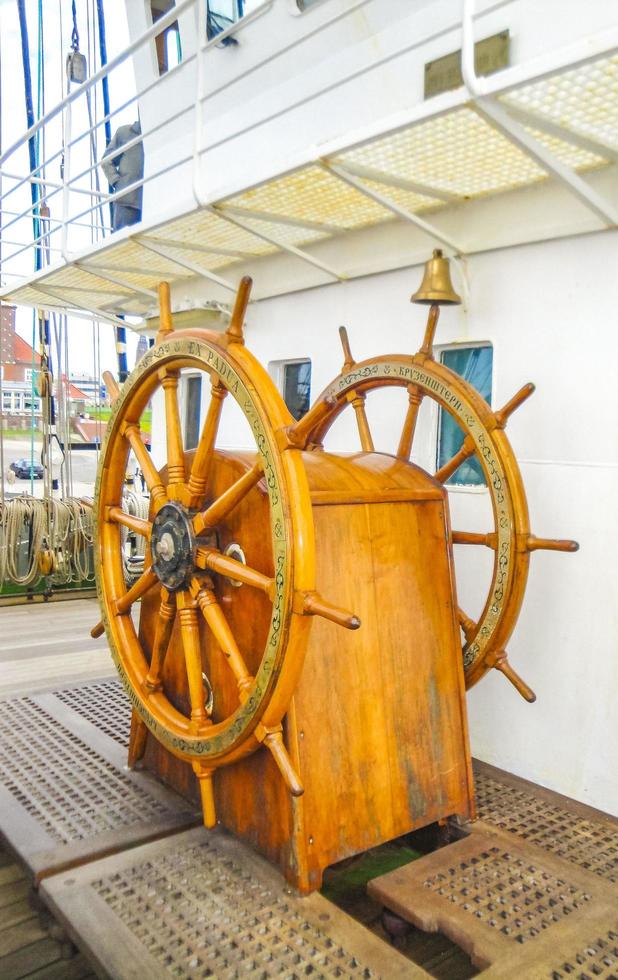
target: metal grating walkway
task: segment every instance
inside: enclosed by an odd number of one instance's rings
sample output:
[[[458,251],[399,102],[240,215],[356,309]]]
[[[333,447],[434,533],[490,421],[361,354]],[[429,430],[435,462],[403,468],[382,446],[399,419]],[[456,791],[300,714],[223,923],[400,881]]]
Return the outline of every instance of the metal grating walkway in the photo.
[[[372,881],[368,886],[371,896],[420,929],[443,933],[467,951],[483,977],[545,980],[614,978],[618,969],[618,888],[575,866],[507,833],[477,824],[469,837]]]
[[[125,737],[129,705],[116,701],[116,711],[100,713],[101,697],[117,696],[108,683],[85,686],[78,695],[68,690],[59,695],[45,694],[0,701],[0,828],[9,846],[27,867],[35,882],[61,869],[190,826],[201,819],[189,803],[162,787],[150,774],[126,770],[126,749],[118,742]],[[93,706],[92,721],[85,716],[88,703]]]
[[[267,257],[291,252],[325,282],[383,270],[377,251],[372,264],[358,268],[353,246],[348,252],[345,236],[399,220],[424,231],[422,248],[427,251],[427,233],[456,254],[508,244],[506,240],[469,241],[465,221],[443,222],[442,214],[473,202],[541,184],[549,178],[563,186],[594,215],[593,227],[615,227],[618,220],[612,183],[598,190],[596,174],[618,163],[618,54],[611,48],[576,65],[567,64],[539,77],[509,83],[509,69],[494,77],[489,95],[474,99],[463,87],[445,101],[442,96],[414,106],[408,120],[390,128],[386,119],[383,131],[338,147],[326,146],[318,157],[308,151],[306,161],[259,184],[201,204],[162,223],[146,215],[142,223],[87,250],[69,254],[66,261],[3,291],[3,301],[37,307],[80,309],[113,318],[119,314],[153,316],[156,287],[161,278],[179,286],[192,280],[207,279],[217,302],[227,298],[243,273],[255,274],[259,299],[260,280],[255,263]],[[289,271],[282,287],[265,286],[264,296],[307,286],[308,280]],[[512,230],[513,241],[527,240],[525,227]],[[5,256],[5,270],[10,282],[11,264]],[[321,247],[336,238],[336,250]],[[580,231],[590,231],[585,221]]]
[[[191,980],[213,976],[221,980],[240,977],[332,978],[427,977],[424,972],[317,894],[302,899],[292,895],[280,875],[243,845],[220,832],[209,832],[199,828],[84,867],[68,876],[60,875],[46,881],[41,892],[57,916],[67,925],[103,975],[122,980],[147,976],[151,980],[173,977]]]

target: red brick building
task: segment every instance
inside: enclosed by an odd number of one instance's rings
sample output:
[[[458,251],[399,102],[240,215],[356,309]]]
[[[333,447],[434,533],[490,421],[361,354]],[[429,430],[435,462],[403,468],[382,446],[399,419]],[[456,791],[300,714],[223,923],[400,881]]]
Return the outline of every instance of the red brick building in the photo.
[[[32,382],[33,364],[35,373],[39,370],[41,358],[39,354],[24,340],[17,334],[15,324],[15,307],[2,304],[0,308],[0,364],[2,368],[2,381],[9,381]]]

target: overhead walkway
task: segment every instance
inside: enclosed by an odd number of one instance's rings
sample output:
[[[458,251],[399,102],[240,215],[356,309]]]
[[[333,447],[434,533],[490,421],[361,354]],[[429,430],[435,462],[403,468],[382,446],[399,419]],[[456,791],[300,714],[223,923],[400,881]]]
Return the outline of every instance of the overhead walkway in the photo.
[[[204,303],[204,290],[215,305],[226,304],[242,274],[252,274],[256,281],[255,299],[419,262],[433,244],[458,257],[491,248],[614,227],[618,224],[618,29],[481,78],[475,74],[470,4],[463,22],[463,86],[410,105],[410,109],[317,147],[310,146],[293,165],[252,187],[249,161],[245,173],[245,185],[226,195],[211,197],[199,191],[201,120],[198,125],[198,148],[191,161],[179,156],[142,180],[146,196],[150,182],[166,178],[171,185],[189,167],[196,190],[195,205],[166,215],[164,199],[156,216],[146,207],[143,222],[108,235],[101,224],[95,244],[69,252],[67,245],[75,220],[66,210],[56,224],[51,220],[41,237],[53,261],[38,274],[14,275],[24,248],[3,248],[3,301],[47,309],[73,310],[114,321],[120,314],[146,318],[156,311],[156,287],[161,278],[171,282],[175,309]],[[89,212],[101,215],[108,196],[100,192]],[[63,200],[78,186],[66,176],[62,188]],[[154,27],[128,53],[151,40]],[[173,10],[192,6],[192,0],[185,0]]]

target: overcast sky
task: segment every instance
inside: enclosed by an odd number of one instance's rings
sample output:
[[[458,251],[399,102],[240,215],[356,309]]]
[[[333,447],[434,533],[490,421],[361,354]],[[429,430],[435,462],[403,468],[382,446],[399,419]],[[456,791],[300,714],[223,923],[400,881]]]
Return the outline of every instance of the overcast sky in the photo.
[[[27,129],[20,33],[16,0],[0,0],[0,124],[2,149],[6,151]],[[66,93],[65,59],[70,48],[72,27],[71,0],[43,0],[43,34],[42,59],[44,78],[44,110],[49,111]],[[9,229],[5,227],[12,217],[7,211],[19,213],[30,204],[30,189],[25,185],[4,201],[2,248],[3,272],[9,285],[17,281],[6,276],[9,272],[31,273],[34,263],[31,250],[10,260],[23,242],[32,241],[32,219],[17,220]],[[92,373],[93,369],[93,344],[91,323],[74,318],[69,320],[69,371]],[[99,67],[98,41],[94,16],[96,7],[94,0],[77,0],[78,28],[81,52],[87,57],[89,74]],[[108,61],[129,43],[124,0],[104,0]],[[26,0],[34,109],[38,113],[37,74],[39,58],[38,27],[38,0]],[[132,69],[128,68],[110,79],[110,94],[112,109],[124,101],[135,88]],[[101,366],[116,372],[117,365],[112,326],[101,322],[100,332]],[[47,129],[40,157],[49,160],[62,144],[62,122],[59,116]],[[30,171],[26,146],[7,160],[3,169],[7,172],[22,175]],[[18,308],[17,331],[31,343],[33,315],[31,308]],[[87,126],[86,101],[82,97],[75,105],[73,125],[74,133]],[[72,174],[90,165],[89,145],[84,141],[83,147],[73,155]],[[72,247],[87,247],[92,232],[85,228],[72,230]],[[60,157],[50,163],[45,176],[50,181],[60,181]],[[103,116],[101,90],[99,86],[91,107],[95,119]],[[129,367],[133,367],[137,335],[128,330]],[[61,214],[61,193],[49,200],[52,218]],[[97,159],[101,156],[105,145],[103,128],[100,127]],[[5,178],[2,185],[3,195],[15,183]],[[90,198],[83,196],[84,208],[89,206]],[[56,251],[51,257],[53,262],[60,258]],[[107,189],[101,174],[101,190]],[[60,241],[52,239],[52,244],[60,247]]]

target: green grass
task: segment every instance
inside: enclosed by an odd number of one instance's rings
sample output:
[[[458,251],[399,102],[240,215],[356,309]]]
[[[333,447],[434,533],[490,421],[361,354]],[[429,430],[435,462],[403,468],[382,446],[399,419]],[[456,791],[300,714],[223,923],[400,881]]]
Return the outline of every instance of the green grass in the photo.
[[[367,895],[367,883],[374,878],[387,873],[422,856],[419,852],[399,841],[394,841],[374,848],[369,851],[354,858],[331,867],[325,873],[321,893],[333,903],[361,921],[367,921],[375,915],[374,903]]]
[[[108,421],[110,417],[112,409],[107,406],[101,406],[96,409],[89,409],[89,413],[90,419],[97,419],[103,421]],[[152,412],[151,409],[146,409],[142,414],[140,424],[143,432],[147,434],[151,433]]]
[[[27,429],[10,428],[6,429],[2,429],[2,439],[16,439],[29,440],[31,437],[32,429]],[[42,443],[42,436],[39,430],[36,429],[34,439],[35,446]]]

